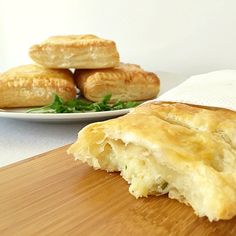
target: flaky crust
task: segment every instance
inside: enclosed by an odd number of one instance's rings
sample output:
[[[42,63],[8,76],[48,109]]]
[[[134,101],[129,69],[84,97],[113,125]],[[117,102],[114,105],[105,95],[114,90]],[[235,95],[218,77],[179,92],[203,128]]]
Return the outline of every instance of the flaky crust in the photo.
[[[54,36],[49,38],[40,44],[34,45],[30,48],[29,53],[30,57],[36,62],[46,67],[53,68],[107,68],[117,66],[119,63],[119,55],[117,50],[115,42],[108,40],[100,38],[94,35],[69,35],[65,36]]]
[[[170,197],[190,205],[198,216],[207,216],[210,220],[229,219],[236,215],[236,113],[228,110],[206,108],[174,103],[149,103],[138,107],[127,115],[116,119],[89,125],[80,132],[77,142],[71,146],[69,150],[76,158],[88,163],[96,169],[104,169],[108,171],[121,171],[121,175],[130,183],[130,193],[137,197],[153,194],[168,193]]]
[[[40,106],[47,105],[52,101],[52,93],[55,93],[61,97],[66,100],[72,99],[76,97],[76,89],[75,84],[73,78],[73,74],[69,70],[61,69],[46,69],[41,66],[37,65],[26,65],[13,68],[0,75],[0,107],[4,108]]]
[[[92,70],[76,70],[74,77],[77,85],[84,97],[91,101],[99,101],[103,97],[108,94],[112,94],[112,101],[120,100],[123,101],[140,101],[155,98],[159,92],[160,86],[160,81],[158,77],[153,73],[144,71],[140,66],[133,64],[125,64],[121,63],[118,67],[108,69]]]

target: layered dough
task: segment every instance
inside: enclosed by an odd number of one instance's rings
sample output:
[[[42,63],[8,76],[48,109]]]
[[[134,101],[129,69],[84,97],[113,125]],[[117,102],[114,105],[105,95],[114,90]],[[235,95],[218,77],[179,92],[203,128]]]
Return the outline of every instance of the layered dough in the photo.
[[[206,216],[211,220],[229,219],[236,215],[236,113],[228,110],[199,107],[175,103],[148,103],[136,108],[128,115],[107,121],[90,124],[79,133],[78,140],[69,148],[68,152],[73,154],[75,158],[92,166],[96,169],[102,169],[108,171],[119,171],[123,177],[130,185],[129,190],[136,198],[151,195],[156,195],[168,193],[168,196],[191,206],[199,217]]]
[[[28,107],[48,105],[52,100],[52,94],[55,93],[59,96],[65,100],[72,99],[76,97],[76,87],[73,78],[73,74],[69,70],[61,69],[49,69],[42,67],[38,65],[26,65],[13,68],[0,75],[0,107],[3,108],[24,107]]]
[[[34,45],[30,48],[29,54],[32,59],[36,62],[46,67],[53,68],[107,68],[117,66],[119,63],[119,55],[116,46],[115,42],[108,40],[100,38],[94,35],[69,35],[65,36],[54,36],[49,38],[40,44]]]
[[[158,77],[153,73],[144,71],[140,66],[132,64],[125,64],[121,63],[120,65],[114,68],[107,69],[93,70],[76,70],[75,75],[75,80],[78,87],[83,96],[89,100],[94,102],[99,101],[107,94],[111,94],[112,96],[111,101],[140,101],[155,98],[159,92],[160,86],[160,81]]]

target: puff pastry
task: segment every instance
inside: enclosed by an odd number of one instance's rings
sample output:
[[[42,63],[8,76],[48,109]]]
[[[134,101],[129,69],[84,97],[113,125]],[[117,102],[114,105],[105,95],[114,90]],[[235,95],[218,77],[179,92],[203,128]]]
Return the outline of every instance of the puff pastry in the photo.
[[[55,93],[61,97],[66,100],[71,99],[76,97],[76,87],[73,78],[73,74],[69,70],[61,69],[46,69],[41,66],[37,65],[26,65],[13,68],[0,75],[0,108],[20,107],[41,106],[46,105],[50,103],[52,98],[52,93]]]
[[[117,66],[119,63],[119,55],[116,46],[115,42],[108,40],[100,38],[94,35],[69,35],[67,36],[54,36],[49,38],[45,41],[40,44],[35,45],[30,48],[29,53],[30,57],[36,62],[46,67],[53,68],[107,68]]]
[[[169,197],[190,205],[198,216],[207,216],[210,220],[229,219],[236,215],[236,113],[228,110],[206,108],[174,103],[149,103],[138,107],[128,115],[104,122],[94,123],[86,127],[79,133],[78,140],[69,148],[68,152],[73,154],[75,158],[87,163],[95,168],[110,171],[120,171],[122,176],[130,185],[129,190],[136,198],[144,196],[168,193]]]
[[[160,81],[158,77],[153,73],[144,71],[140,66],[133,64],[125,64],[121,63],[118,67],[108,69],[92,70],[75,70],[75,79],[76,83],[82,94],[86,98],[91,101],[98,101],[107,94],[112,94],[111,102],[116,100],[125,101],[139,101],[144,100],[151,99],[156,97],[159,91],[160,87]]]

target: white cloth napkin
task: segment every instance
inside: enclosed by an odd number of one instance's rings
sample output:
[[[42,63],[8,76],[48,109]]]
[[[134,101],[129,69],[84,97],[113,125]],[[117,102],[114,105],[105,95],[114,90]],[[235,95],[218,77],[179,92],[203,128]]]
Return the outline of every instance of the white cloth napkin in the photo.
[[[160,101],[177,102],[198,105],[214,107],[224,108],[236,111],[236,70],[222,70],[209,73],[192,76],[181,84],[165,93],[153,101]]]

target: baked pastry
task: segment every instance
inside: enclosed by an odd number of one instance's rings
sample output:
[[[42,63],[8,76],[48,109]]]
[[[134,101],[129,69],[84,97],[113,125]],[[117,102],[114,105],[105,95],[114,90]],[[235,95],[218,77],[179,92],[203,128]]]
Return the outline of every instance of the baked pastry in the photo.
[[[68,153],[72,153],[75,158],[87,163],[95,168],[109,171],[120,171],[122,176],[130,185],[129,190],[136,198],[151,195],[155,195],[168,193],[169,197],[191,205],[198,217],[206,216],[211,220],[229,219],[236,215],[236,113],[228,110],[199,107],[175,103],[148,103],[136,108],[130,113],[125,116],[103,122],[94,123],[87,126],[79,133],[78,140],[69,148]]]
[[[45,41],[40,44],[35,45],[30,48],[29,54],[32,59],[36,62],[46,67],[53,68],[107,68],[117,66],[119,63],[119,55],[117,51],[115,42],[108,40],[100,38],[94,35],[69,35],[67,36],[54,36],[49,38]]]
[[[71,71],[63,69],[48,69],[38,65],[25,65],[13,68],[0,75],[0,108],[18,107],[22,107],[39,106],[48,105],[52,100],[52,93],[55,93],[61,97],[66,100],[72,99],[76,97],[76,89],[75,84],[73,79],[73,75]]]
[[[158,77],[153,73],[144,71],[140,66],[132,64],[125,64],[121,63],[118,67],[108,69],[92,70],[76,70],[74,77],[77,85],[81,92],[84,97],[91,101],[99,101],[103,97],[108,94],[112,94],[111,102],[116,100],[125,101],[139,101],[144,100],[151,99],[156,97],[159,91],[160,87],[160,82]]]

